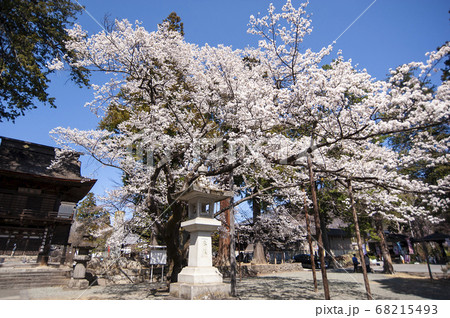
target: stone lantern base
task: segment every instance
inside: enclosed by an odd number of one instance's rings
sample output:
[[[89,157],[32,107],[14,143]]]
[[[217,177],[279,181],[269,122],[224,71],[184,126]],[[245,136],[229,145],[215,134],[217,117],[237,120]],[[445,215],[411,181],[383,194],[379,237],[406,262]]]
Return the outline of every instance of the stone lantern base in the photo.
[[[229,284],[223,283],[222,275],[217,268],[211,266],[205,267],[199,267],[187,266],[182,269],[178,276],[178,282],[170,284],[170,295],[174,297],[191,300],[206,299],[221,299],[230,298],[231,290],[231,285]]]
[[[174,297],[179,298],[191,300],[212,299],[223,299],[230,298],[231,290],[231,285],[224,283],[209,283],[201,284],[185,283],[180,282],[176,283],[172,283],[170,286],[170,295]]]
[[[218,269],[212,266],[212,250],[211,233],[221,225],[220,221],[210,218],[198,217],[181,223],[181,227],[190,232],[190,240],[188,266],[183,268],[178,275],[178,282],[170,284],[170,292],[171,296],[184,299],[219,299],[230,298],[231,290],[231,285],[223,283],[223,278]]]
[[[198,267],[188,266],[183,268],[181,272],[178,275],[178,283],[199,284],[215,284],[223,282],[222,274],[218,271],[218,269],[212,266],[206,267]]]
[[[89,281],[85,279],[77,279],[71,278],[71,279],[68,284],[69,289],[70,288],[79,289],[87,289],[89,286]]]

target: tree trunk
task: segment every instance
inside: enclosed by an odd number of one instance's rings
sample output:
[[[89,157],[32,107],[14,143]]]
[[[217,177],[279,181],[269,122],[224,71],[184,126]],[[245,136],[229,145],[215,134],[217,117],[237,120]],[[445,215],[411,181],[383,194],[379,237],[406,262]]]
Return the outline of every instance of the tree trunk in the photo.
[[[311,191],[312,199],[314,207],[314,216],[316,231],[318,246],[319,258],[322,265],[321,268],[322,279],[324,290],[325,299],[329,301],[330,297],[328,282],[326,269],[324,265],[325,263],[324,253],[323,246],[322,233],[320,224],[318,204],[317,201],[316,189],[313,170],[312,165],[311,156],[312,155],[308,154],[307,159],[309,171],[309,175]],[[315,255],[311,255],[312,259]]]
[[[167,249],[167,255],[169,262],[169,266],[168,277],[170,277],[170,282],[177,282],[177,277],[182,268],[182,254],[180,246],[180,227],[182,216],[182,206],[177,203],[172,204],[173,212],[168,221],[165,228],[165,234]]]
[[[258,233],[255,233],[254,248],[253,257],[251,263],[254,264],[265,264],[267,263],[264,251],[264,248],[258,237]],[[261,215],[261,207],[260,203],[259,198],[255,198],[254,197],[252,206],[253,218],[253,223],[257,222]],[[259,190],[255,187],[254,192],[256,192]]]
[[[353,196],[351,181],[352,180],[348,180],[347,182],[348,190],[350,198],[351,203],[351,207],[354,221],[358,247],[360,256],[363,273],[364,281],[368,300],[373,300],[370,288],[365,261],[364,256],[362,245],[362,243],[359,226],[357,214]]]
[[[427,246],[425,242],[421,242],[421,245],[424,252],[427,265],[428,272],[429,274],[430,280],[433,280],[432,272],[430,267],[428,250]],[[424,229],[424,223],[420,222],[422,223],[417,224],[419,233],[421,237],[423,237],[425,236]]]
[[[318,290],[318,285],[317,281],[315,264],[314,257],[314,252],[312,242],[311,230],[309,217],[307,204],[306,197],[305,195],[304,200],[304,205],[305,217],[306,223],[307,237],[311,259],[311,265],[313,278],[314,286],[314,291],[317,292]]]
[[[259,241],[255,241],[254,246],[254,252],[253,257],[251,263],[254,264],[267,264],[266,258],[264,252],[264,248],[261,242]]]
[[[222,214],[223,215],[222,219],[223,225],[219,230],[219,241],[218,254],[216,258],[216,266],[230,266],[230,259],[231,229],[231,212],[230,208]],[[220,210],[222,210],[230,205],[230,199],[227,199],[220,202]]]
[[[383,273],[390,274],[394,274],[394,270],[391,257],[389,251],[385,238],[383,231],[382,220],[381,215],[377,214],[374,219],[375,221],[375,225],[377,233],[380,239],[380,249],[382,254],[383,260]]]
[[[229,250],[230,252],[230,272],[231,292],[231,296],[235,297],[237,296],[236,291],[236,274],[237,268],[236,264],[235,243],[235,230],[234,221],[235,223],[234,216],[234,209],[231,209],[230,218],[230,246]],[[232,202],[233,198],[232,200],[231,198],[231,204]]]

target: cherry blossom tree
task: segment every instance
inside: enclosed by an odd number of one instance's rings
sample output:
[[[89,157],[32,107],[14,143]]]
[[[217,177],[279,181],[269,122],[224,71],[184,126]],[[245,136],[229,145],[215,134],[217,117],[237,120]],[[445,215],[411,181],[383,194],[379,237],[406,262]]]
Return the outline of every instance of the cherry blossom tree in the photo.
[[[199,167],[206,167],[206,181],[227,189],[229,172],[245,181],[234,189],[250,195],[234,202],[232,207],[257,196],[275,207],[287,201],[303,207],[305,194],[299,187],[307,180],[314,185],[317,172],[336,178],[364,184],[399,191],[428,192],[430,199],[444,207],[448,202],[433,195],[448,184],[448,177],[433,187],[395,173],[398,166],[413,161],[424,147],[448,147],[448,139],[436,140],[426,129],[446,124],[449,119],[449,83],[445,80],[432,95],[420,87],[415,76],[409,78],[406,87],[404,77],[412,68],[420,70],[419,76],[426,76],[450,50],[449,44],[430,54],[426,62],[410,63],[397,68],[389,82],[376,81],[364,70],[358,70],[338,52],[336,59],[324,68],[323,59],[332,52],[332,45],[315,52],[301,49],[304,37],[312,33],[311,21],[306,11],[307,2],[296,9],[288,0],[279,14],[271,4],[265,17],[250,17],[249,32],[261,37],[258,48],[235,50],[225,46],[211,47],[207,45],[201,47],[186,42],[180,33],[171,30],[166,22],[153,32],[148,32],[137,22],[117,21],[111,33],[105,31],[89,36],[79,25],[69,31],[72,41],[66,45],[80,56],[74,66],[104,73],[111,78],[101,85],[93,85],[95,99],[87,105],[102,119],[110,109],[126,114],[114,129],[83,131],[67,128],[54,128],[53,134],[63,150],[57,155],[64,157],[74,145],[103,164],[123,170],[124,185],[110,193],[112,198],[127,204],[133,213],[133,220],[141,227],[156,227],[166,241],[171,268],[171,280],[175,281],[181,266],[180,222],[186,215],[185,207],[174,195],[199,179]],[[382,142],[382,136],[420,130],[414,150],[403,156],[389,150]],[[323,282],[327,284],[326,271],[322,271]],[[320,222],[316,221],[316,230],[320,233]],[[448,162],[448,155],[437,159]],[[268,184],[261,185],[259,180],[267,180]]]
[[[167,24],[162,24],[156,32],[147,32],[138,23],[134,26],[126,21],[118,22],[111,33],[104,32],[88,37],[79,26],[70,31],[71,35],[78,40],[68,44],[81,56],[79,64],[111,75],[111,80],[101,86],[94,85],[95,97],[89,105],[93,111],[101,116],[112,106],[126,111],[129,118],[120,123],[115,131],[79,131],[75,129],[59,128],[54,130],[57,141],[64,145],[75,144],[105,165],[119,168],[125,173],[125,185],[111,194],[118,199],[132,203],[136,220],[154,223],[165,236],[168,247],[169,259],[173,260],[172,282],[181,268],[180,240],[178,232],[181,221],[185,213],[183,204],[173,196],[178,190],[185,188],[198,178],[198,168],[203,165],[208,167],[207,175],[220,185],[222,176],[235,169],[238,174],[257,170],[263,177],[270,172],[265,167],[264,158],[255,151],[249,151],[245,145],[255,144],[262,133],[262,122],[255,121],[254,116],[264,119],[272,107],[269,93],[264,88],[271,89],[259,66],[249,67],[243,59],[243,52],[224,47],[214,48],[207,46],[201,48],[185,42],[179,33],[168,30]]]
[[[261,215],[257,221],[252,224],[243,223],[238,225],[239,236],[246,238],[247,242],[257,235],[263,246],[264,246],[269,250],[279,251],[292,249],[295,250],[298,246],[298,245],[303,243],[306,234],[300,224],[283,205],[273,206],[271,210]]]

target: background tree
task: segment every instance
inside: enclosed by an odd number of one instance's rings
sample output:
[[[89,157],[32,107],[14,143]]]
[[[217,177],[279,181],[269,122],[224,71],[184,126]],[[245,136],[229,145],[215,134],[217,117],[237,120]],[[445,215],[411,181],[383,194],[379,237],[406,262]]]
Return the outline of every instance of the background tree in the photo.
[[[52,1],[38,0],[2,0],[0,7],[0,122],[4,120],[14,120],[19,116],[24,115],[25,111],[35,108],[36,100],[56,108],[55,99],[48,94],[47,90],[50,82],[49,75],[55,70],[63,67],[63,61],[69,62],[71,80],[80,85],[88,85],[88,73],[86,69],[72,65],[77,60],[74,52],[66,47],[66,43],[70,38],[66,29],[72,25],[76,15],[82,11],[82,7],[69,0],[56,0]]]
[[[331,249],[330,241],[328,235],[328,226],[336,220],[339,220],[348,225],[351,226],[352,222],[351,215],[348,215],[348,208],[346,204],[346,200],[348,197],[344,191],[336,187],[336,183],[333,179],[321,178],[316,183],[318,189],[317,196],[319,211],[320,224],[322,228],[322,232],[324,248],[327,251],[326,258],[331,266],[338,266],[332,250]]]
[[[110,225],[110,216],[108,212],[97,204],[95,196],[92,192],[89,192],[83,200],[78,204],[76,211],[76,220],[79,224],[76,231],[81,231],[88,235],[90,241],[94,243],[99,251],[103,251],[106,243],[106,241],[110,234],[112,229]]]
[[[306,234],[300,226],[298,221],[292,216],[284,206],[274,207],[274,210],[267,211],[259,217],[257,221],[249,223],[245,223],[238,225],[237,230],[239,234],[240,238],[246,239],[246,243],[250,242],[252,237],[258,236],[258,239],[261,245],[265,247],[267,251],[297,250],[300,244],[304,244],[304,237]]]
[[[179,32],[183,37],[184,35],[184,25],[182,21],[181,23],[181,18],[178,16],[176,12],[171,12],[166,19],[163,20],[163,24],[165,22],[169,23],[169,30]]]
[[[441,208],[437,201],[446,201],[450,194],[450,188],[448,180],[450,175],[450,164],[447,158],[450,153],[448,142],[450,135],[450,128],[448,122],[430,127],[386,135],[381,138],[385,144],[405,158],[399,168],[400,173],[408,176],[412,179],[420,181],[435,187],[439,187],[439,191],[432,200],[422,196],[410,196],[406,198],[412,205],[425,207],[434,216],[446,221],[439,224],[432,224],[425,219],[418,219],[409,223],[417,234],[423,236],[429,234],[434,230],[439,230],[445,232],[449,231],[450,214],[447,206]],[[416,67],[410,68],[407,72],[403,71],[402,67],[398,67],[389,74],[389,81],[393,82],[392,78],[398,77],[395,81],[396,86],[406,91],[418,87],[428,95],[437,96],[441,87],[437,87],[429,78],[431,70],[424,74]],[[450,54],[448,52],[433,64],[443,61],[444,67],[440,79],[442,84],[448,83],[449,77]],[[411,96],[409,101],[412,105],[411,110],[422,106],[420,97]],[[440,50],[446,46],[448,42],[437,49]]]
[[[98,127],[112,132],[120,132],[120,129],[118,128],[119,124],[130,119],[131,112],[128,109],[121,107],[119,103],[111,102],[108,106],[107,110],[105,114],[99,122]],[[163,24],[167,24],[167,28],[169,31],[173,31],[177,32],[184,37],[184,25],[181,21],[181,17],[178,16],[176,12],[171,12],[168,17],[164,19],[162,24],[158,24],[161,28]],[[114,30],[116,24],[112,21],[107,20],[105,23],[107,27],[110,32]],[[137,108],[143,111],[149,111],[149,109],[144,101],[142,101],[142,105],[136,104]],[[120,94],[126,94],[125,90],[124,92]]]

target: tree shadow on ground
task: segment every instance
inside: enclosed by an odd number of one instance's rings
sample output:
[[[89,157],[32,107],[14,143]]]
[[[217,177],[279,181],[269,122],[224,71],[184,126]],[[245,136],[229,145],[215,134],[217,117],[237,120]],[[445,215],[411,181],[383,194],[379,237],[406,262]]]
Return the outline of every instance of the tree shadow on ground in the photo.
[[[441,279],[432,281],[428,279],[418,278],[396,277],[386,279],[373,279],[373,281],[379,283],[380,288],[384,288],[394,293],[398,294],[409,295],[413,295],[428,299],[441,300],[450,300],[450,280],[446,279]]]
[[[93,293],[87,298],[92,299],[99,299],[122,300],[131,299],[135,300],[152,299],[165,299],[168,295],[167,284],[139,283],[137,284],[131,284],[111,285],[107,286],[99,291]]]
[[[318,292],[314,292],[314,287],[312,282],[299,279],[283,277],[254,277],[252,278],[247,278],[237,283],[237,291],[239,299],[284,300],[323,300],[324,296],[322,284],[322,280],[318,280]],[[336,300],[347,299],[367,299],[364,288],[361,288],[361,285],[355,282],[330,281],[329,287],[331,298]]]

